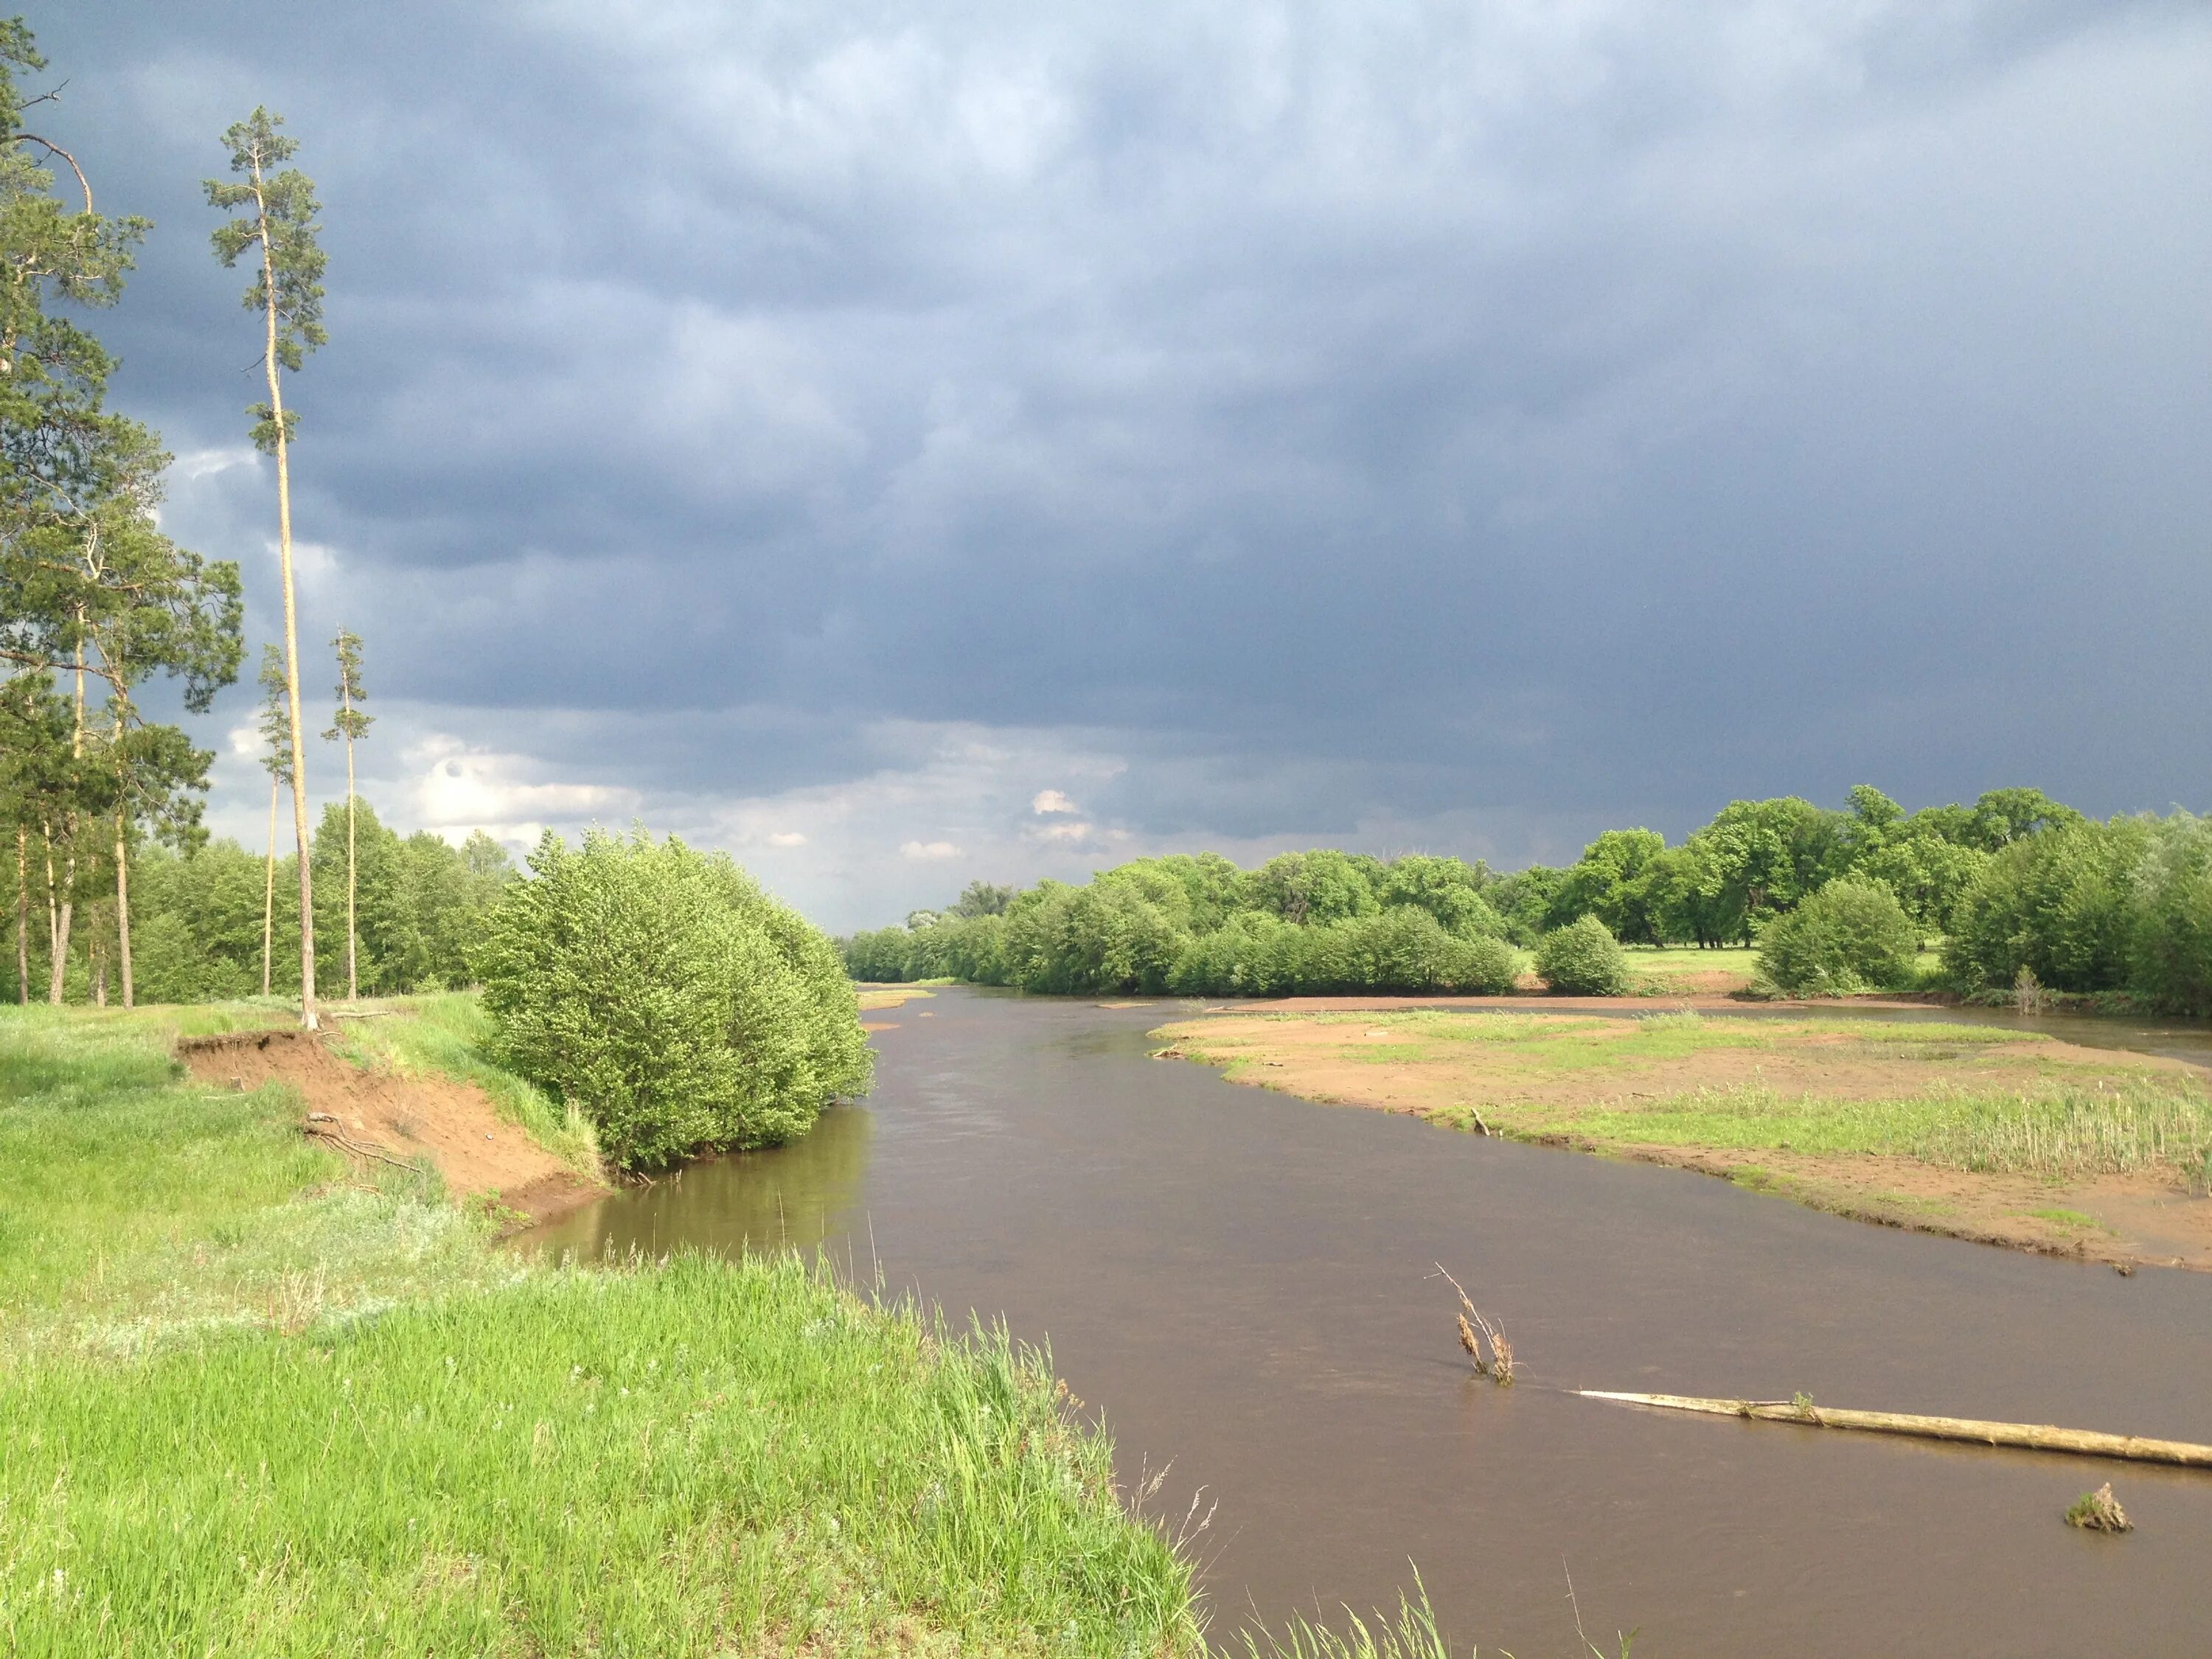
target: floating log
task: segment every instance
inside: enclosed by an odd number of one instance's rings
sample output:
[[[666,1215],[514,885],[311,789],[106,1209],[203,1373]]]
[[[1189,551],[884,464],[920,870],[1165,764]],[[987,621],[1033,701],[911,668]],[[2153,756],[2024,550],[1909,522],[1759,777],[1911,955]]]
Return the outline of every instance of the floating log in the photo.
[[[2061,1427],[1816,1407],[1808,1400],[1765,1401],[1577,1389],[1583,1397],[1668,1409],[1828,1428],[1859,1431],[2122,1460],[2212,1468],[2212,1446]]]

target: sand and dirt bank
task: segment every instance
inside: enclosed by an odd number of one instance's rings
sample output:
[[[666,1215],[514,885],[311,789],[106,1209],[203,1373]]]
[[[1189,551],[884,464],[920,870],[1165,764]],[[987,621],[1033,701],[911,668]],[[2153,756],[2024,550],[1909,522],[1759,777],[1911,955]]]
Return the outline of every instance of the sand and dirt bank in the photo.
[[[1750,1018],[1705,1018],[1693,1006],[1661,1014],[1594,1018],[1576,1002],[1500,999],[1440,1006],[1372,998],[1245,1006],[1161,1029],[1165,1054],[1222,1066],[1228,1079],[1322,1101],[1404,1113],[1449,1127],[1695,1170],[1856,1218],[2021,1249],[2105,1261],[2212,1269],[2212,1200],[2204,1196],[2212,1113],[2197,1070],[2173,1060],[2075,1045],[2048,1036],[1978,1026],[1822,1018],[1795,1010]]]
[[[490,1198],[529,1225],[600,1195],[606,1189],[580,1176],[519,1126],[502,1118],[484,1090],[428,1072],[407,1074],[354,1065],[333,1054],[320,1036],[295,1029],[234,1032],[180,1040],[177,1056],[199,1082],[246,1091],[276,1082],[297,1091],[307,1115],[302,1127],[322,1127],[316,1114],[332,1120],[342,1148],[365,1147],[412,1164],[428,1159],[456,1199]]]

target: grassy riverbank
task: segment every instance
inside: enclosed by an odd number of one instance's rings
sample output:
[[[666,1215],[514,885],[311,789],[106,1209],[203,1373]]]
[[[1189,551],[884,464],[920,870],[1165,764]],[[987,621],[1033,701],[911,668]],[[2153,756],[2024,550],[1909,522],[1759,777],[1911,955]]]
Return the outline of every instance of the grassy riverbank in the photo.
[[[952,1340],[922,1310],[867,1304],[789,1260],[545,1269],[495,1249],[491,1216],[451,1202],[437,1179],[380,1167],[373,1181],[298,1133],[300,1101],[278,1086],[244,1093],[189,1082],[170,1056],[177,1034],[282,1024],[282,1009],[243,1006],[204,1010],[0,1012],[0,1626],[10,1652],[380,1653],[1183,1652],[1200,1647],[1188,1562],[1116,1501],[1107,1443],[1073,1422],[1044,1362],[993,1334]],[[343,1035],[356,1051],[527,1094],[480,1071],[465,1007],[444,1002]],[[568,1119],[511,1092],[505,1103],[568,1156],[578,1151]]]
[[[2212,1106],[2197,1074],[2174,1062],[2075,1046],[2045,1036],[1968,1024],[1669,1013],[1632,1020],[1558,1014],[1403,1009],[1383,1012],[1224,1015],[1163,1029],[1176,1054],[1224,1066],[1229,1078],[1316,1099],[1403,1111],[1447,1126],[1698,1169],[1845,1214],[2016,1246],[2103,1257],[2212,1267],[2212,1202],[2203,1197],[2212,1167]]]

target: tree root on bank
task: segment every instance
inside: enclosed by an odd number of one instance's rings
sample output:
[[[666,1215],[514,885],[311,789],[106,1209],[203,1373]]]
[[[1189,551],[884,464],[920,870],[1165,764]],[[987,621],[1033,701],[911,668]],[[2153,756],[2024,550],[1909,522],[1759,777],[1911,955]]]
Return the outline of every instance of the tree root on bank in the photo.
[[[360,1158],[376,1160],[418,1176],[426,1173],[421,1167],[394,1157],[374,1143],[356,1142],[349,1139],[337,1128],[335,1117],[331,1114],[313,1113],[301,1124],[302,1133],[310,1137],[326,1139],[335,1144],[349,1154]]]

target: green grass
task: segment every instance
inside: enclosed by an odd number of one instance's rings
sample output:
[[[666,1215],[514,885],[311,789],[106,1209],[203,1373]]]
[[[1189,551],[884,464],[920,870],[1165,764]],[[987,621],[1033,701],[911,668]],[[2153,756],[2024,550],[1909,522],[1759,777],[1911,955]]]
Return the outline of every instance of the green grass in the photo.
[[[216,1343],[128,1368],[77,1363],[0,1383],[0,1627],[21,1658],[102,1652],[443,1655],[878,1653],[913,1638],[941,1650],[1152,1655],[1198,1650],[1188,1565],[1154,1529],[1131,1524],[1114,1496],[1108,1445],[1073,1422],[1043,1358],[987,1333],[955,1343],[914,1310],[873,1310],[793,1261],[685,1259],[659,1267],[538,1273],[509,1291],[402,1309],[345,1328]]]
[[[2033,1209],[2026,1212],[2032,1218],[2046,1221],[2056,1225],[2084,1231],[2100,1231],[2110,1233],[2112,1230],[2083,1212],[2059,1206]]]
[[[867,1304],[793,1258],[550,1268],[494,1247],[489,1220],[451,1204],[434,1182],[392,1172],[371,1187],[296,1132],[300,1103],[280,1088],[245,1094],[195,1085],[169,1056],[177,1032],[288,1023],[280,1004],[199,1010],[0,1011],[0,1649],[9,1655],[636,1654],[1196,1654],[1202,1645],[1188,1556],[1124,1510],[1111,1487],[1110,1446],[1073,1420],[1043,1358],[988,1331],[956,1340],[920,1310]],[[568,1129],[481,1055],[473,1006],[441,997],[343,1036],[364,1058],[483,1079],[528,1124]]]
[[[1932,1165],[1981,1172],[2033,1175],[2057,1181],[2156,1169],[2187,1173],[2203,1168],[2212,1144],[2212,1105],[2202,1089],[2186,1079],[2147,1075],[2105,1088],[2060,1084],[2033,1092],[1937,1089],[1905,1098],[1855,1101],[1784,1095],[1758,1085],[1692,1092],[1634,1106],[1616,1103],[1566,1112],[1540,1107],[1485,1106],[1486,1120],[1505,1133],[1532,1137],[1564,1132],[1601,1144],[1790,1152],[1814,1155],[1872,1153],[1905,1156]]]
[[[194,1085],[169,1055],[178,1030],[228,1030],[272,1022],[241,1008],[96,1012],[37,1007],[0,1011],[0,1370],[58,1346],[137,1353],[209,1328],[257,1324],[295,1325],[319,1315],[362,1310],[432,1289],[508,1278],[513,1267],[482,1248],[480,1224],[445,1203],[435,1182],[395,1171],[373,1188],[349,1182],[344,1161],[298,1134],[299,1102],[281,1088],[244,1094]]]
[[[1842,1018],[1779,1019],[1670,1011],[1625,1021],[1619,1017],[1453,1010],[1408,1010],[1380,1018],[1374,1013],[1261,1016],[1351,1029],[1344,1058],[1398,1064],[1449,1061],[1457,1045],[1480,1044],[1495,1050],[1522,1075],[1610,1072],[1715,1051],[1778,1051],[1799,1037],[1844,1037],[1850,1042],[1828,1051],[1847,1058],[1853,1044],[1888,1057],[1949,1060],[2003,1045],[2034,1044],[2048,1040],[2004,1028],[1933,1022],[1890,1023]],[[1203,1022],[1185,1029],[1185,1043],[1194,1054],[1213,1046]],[[1357,1033],[1387,1030],[1389,1039],[1361,1041]],[[1224,1044],[1218,1055],[1233,1062],[1236,1048]]]
[[[1692,946],[1656,946],[1630,945],[1622,946],[1631,973],[1639,981],[1664,982],[1686,975],[1722,972],[1740,975],[1747,981],[1755,971],[1757,953],[1754,947],[1729,946],[1706,951]]]

